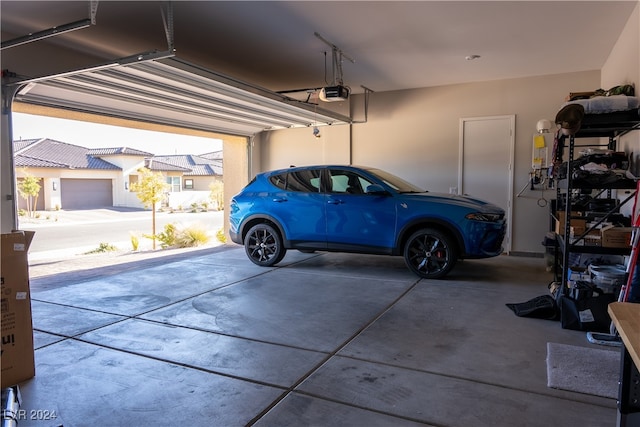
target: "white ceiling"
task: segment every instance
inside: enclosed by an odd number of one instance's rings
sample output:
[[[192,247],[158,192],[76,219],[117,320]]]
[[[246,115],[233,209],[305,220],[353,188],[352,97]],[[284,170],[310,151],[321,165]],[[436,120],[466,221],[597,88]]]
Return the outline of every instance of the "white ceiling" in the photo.
[[[354,1],[350,2],[334,1],[179,1],[173,2],[174,39],[177,58],[276,91],[283,91],[323,86],[332,82],[331,49],[315,33],[334,44],[356,62],[343,61],[344,82],[354,92],[362,92],[361,84],[375,92],[600,69],[638,1],[626,1]],[[33,77],[89,66],[142,52],[167,50],[168,44],[161,13],[164,2],[148,1],[104,1],[98,3],[95,26],[1,51],[2,69]],[[2,42],[25,35],[89,17],[89,1],[15,1],[1,0],[0,5]],[[481,59],[466,61],[465,55],[480,54]]]

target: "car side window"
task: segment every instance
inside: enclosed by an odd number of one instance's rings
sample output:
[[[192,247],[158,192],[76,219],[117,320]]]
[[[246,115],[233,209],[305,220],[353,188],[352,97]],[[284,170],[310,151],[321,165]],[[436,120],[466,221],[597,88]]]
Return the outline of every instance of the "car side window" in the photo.
[[[285,191],[287,182],[286,178],[287,174],[286,173],[284,174],[275,175],[271,177],[270,178],[270,182],[275,186]]]
[[[365,194],[365,190],[368,186],[374,184],[362,176],[361,176],[353,172],[344,170],[334,169],[329,170],[331,188],[331,192],[334,193],[361,194]]]
[[[320,192],[320,184],[321,182],[319,169],[311,169],[307,170],[302,170],[289,173],[287,177],[286,191],[305,192]]]

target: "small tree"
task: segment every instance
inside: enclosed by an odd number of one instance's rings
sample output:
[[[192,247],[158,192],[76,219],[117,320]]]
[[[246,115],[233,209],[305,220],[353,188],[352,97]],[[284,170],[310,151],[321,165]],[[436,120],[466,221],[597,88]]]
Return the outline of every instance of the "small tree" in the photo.
[[[215,180],[208,185],[210,192],[209,197],[212,202],[216,205],[217,210],[224,210],[224,187],[223,182],[219,180]]]
[[[146,207],[151,207],[152,213],[152,233],[153,249],[156,250],[156,204],[162,200],[166,191],[170,189],[169,184],[165,182],[164,176],[159,172],[154,172],[144,167],[137,170],[140,175],[139,181],[131,184],[131,191],[136,192],[139,199],[144,205]]]
[[[18,191],[20,196],[26,200],[27,206],[27,212],[28,216],[33,217],[35,213],[35,211],[37,204],[37,200],[41,187],[39,183],[41,178],[37,178],[30,174],[24,171],[25,176],[23,179],[18,181],[17,186]]]

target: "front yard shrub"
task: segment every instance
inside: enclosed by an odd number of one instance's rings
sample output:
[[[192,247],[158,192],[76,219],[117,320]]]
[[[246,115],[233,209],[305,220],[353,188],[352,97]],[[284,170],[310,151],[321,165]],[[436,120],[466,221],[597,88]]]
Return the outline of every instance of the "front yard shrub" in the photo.
[[[216,236],[217,240],[222,243],[226,243],[227,239],[223,228],[222,228],[217,231]]]
[[[117,251],[117,247],[113,245],[106,243],[102,242],[104,243],[100,243],[98,248],[92,250],[85,253],[86,254],[93,254],[110,252]]]
[[[132,233],[131,232],[130,236],[132,248],[133,252],[138,251],[139,247],[139,240],[138,236]]]
[[[155,235],[144,235],[144,237],[159,241],[162,249],[164,249],[175,246],[176,238],[177,226],[173,223],[165,224],[164,231]]]
[[[194,225],[184,228],[180,228],[173,223],[165,225],[164,231],[156,235],[155,239],[160,242],[162,249],[173,248],[180,248],[193,247],[205,244],[209,241],[209,237],[207,231],[202,227]],[[146,238],[153,238],[154,236],[145,235]]]
[[[206,230],[200,227],[196,226],[191,226],[181,230],[177,233],[175,242],[176,246],[180,248],[193,247],[205,244],[209,241],[209,237]]]

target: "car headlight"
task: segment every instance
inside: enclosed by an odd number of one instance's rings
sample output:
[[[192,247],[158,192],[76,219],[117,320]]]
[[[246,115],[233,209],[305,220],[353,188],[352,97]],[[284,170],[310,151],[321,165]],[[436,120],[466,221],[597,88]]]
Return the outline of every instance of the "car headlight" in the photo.
[[[475,213],[470,213],[465,216],[466,219],[470,220],[486,222],[497,222],[501,220],[503,215],[499,214],[484,213],[478,212],[473,212]]]

